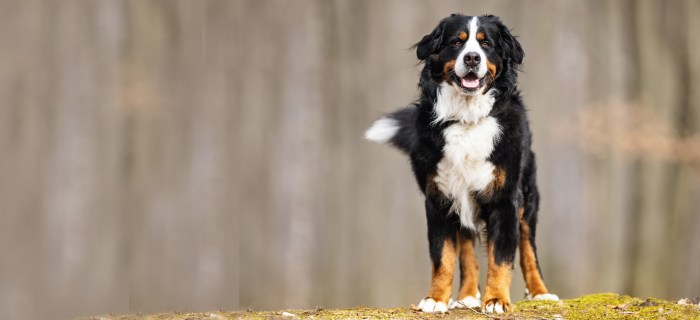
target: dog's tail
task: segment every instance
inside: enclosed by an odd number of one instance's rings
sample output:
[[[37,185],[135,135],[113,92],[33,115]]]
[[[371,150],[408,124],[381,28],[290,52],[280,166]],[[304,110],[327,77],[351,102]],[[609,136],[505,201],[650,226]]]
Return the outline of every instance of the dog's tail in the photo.
[[[404,108],[389,114],[375,121],[373,125],[366,131],[364,137],[371,141],[384,144],[389,143],[406,153],[410,153],[417,138],[416,125],[416,119],[418,112],[417,106],[412,104]]]

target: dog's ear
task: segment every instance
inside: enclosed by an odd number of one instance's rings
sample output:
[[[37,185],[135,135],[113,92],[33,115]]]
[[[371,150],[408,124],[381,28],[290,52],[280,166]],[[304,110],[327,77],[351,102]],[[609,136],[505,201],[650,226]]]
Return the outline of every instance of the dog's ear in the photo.
[[[419,60],[425,60],[431,55],[437,53],[439,48],[442,41],[444,21],[441,21],[430,34],[424,36],[419,42],[415,44],[412,48],[416,48],[416,55]]]
[[[524,57],[524,53],[520,44],[516,37],[512,35],[510,31],[500,20],[496,20],[496,24],[498,25],[500,36],[499,44],[503,52],[504,58],[509,59],[518,67],[522,62]]]

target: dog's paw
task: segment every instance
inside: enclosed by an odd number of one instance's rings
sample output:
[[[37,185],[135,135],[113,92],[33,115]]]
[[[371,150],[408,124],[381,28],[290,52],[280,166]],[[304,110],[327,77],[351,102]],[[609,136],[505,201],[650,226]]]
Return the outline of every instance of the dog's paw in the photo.
[[[489,313],[504,313],[504,309],[503,304],[499,301],[495,301],[485,305],[483,309],[482,307],[482,312]]]
[[[420,310],[424,312],[435,313],[444,313],[448,311],[448,309],[447,305],[443,302],[437,302],[431,298],[425,298],[420,301],[420,302],[417,307]]]
[[[452,302],[447,306],[451,309],[460,308],[477,308],[481,306],[480,294],[477,292],[476,296],[468,296],[462,299],[457,301]]]
[[[493,298],[491,299],[485,299],[482,305],[482,312],[487,313],[501,313],[508,312],[512,311],[510,302],[509,302],[504,299]]]
[[[559,301],[559,299],[557,295],[549,293],[543,293],[545,294],[540,294],[536,295],[533,297],[529,297],[529,300],[540,301]]]

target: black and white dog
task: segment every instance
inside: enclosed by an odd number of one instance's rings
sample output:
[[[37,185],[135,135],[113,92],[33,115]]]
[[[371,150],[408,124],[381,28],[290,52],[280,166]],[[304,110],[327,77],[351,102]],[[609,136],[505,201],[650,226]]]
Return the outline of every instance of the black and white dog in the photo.
[[[425,199],[430,257],[432,261],[432,280],[428,295],[417,307],[426,312],[445,312],[448,308],[481,307],[482,311],[500,313],[511,311],[510,289],[511,275],[517,247],[520,251],[520,262],[530,300],[559,300],[556,295],[549,293],[542,279],[536,254],[535,237],[539,196],[536,184],[535,156],[531,149],[531,137],[525,108],[517,88],[517,71],[522,62],[524,54],[519,42],[496,16],[468,16],[453,14],[440,22],[436,28],[415,45],[417,56],[425,64],[419,79],[420,98],[409,106],[377,120],[365,134],[366,139],[382,143],[390,143],[409,155],[413,171]],[[478,284],[478,264],[473,245],[485,226],[488,257],[487,281],[482,298]],[[451,299],[453,274],[457,257],[460,263],[461,285],[457,302]]]

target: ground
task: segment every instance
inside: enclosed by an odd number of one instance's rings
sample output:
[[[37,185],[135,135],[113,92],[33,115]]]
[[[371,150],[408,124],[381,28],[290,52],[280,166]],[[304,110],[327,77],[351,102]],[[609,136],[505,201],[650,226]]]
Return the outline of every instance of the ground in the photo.
[[[317,308],[313,310],[253,311],[222,311],[199,313],[183,313],[179,312],[148,315],[114,315],[86,318],[91,319],[129,320],[134,319],[162,320],[166,319],[187,320],[222,319],[341,319],[662,319],[700,319],[700,308],[697,301],[690,301],[686,304],[650,298],[645,299],[607,293],[582,296],[576,299],[563,300],[558,302],[540,301],[522,301],[515,304],[513,313],[494,315],[487,315],[471,309],[452,310],[445,314],[427,314],[408,308],[392,308],[384,309],[361,307],[346,309],[329,309]]]

